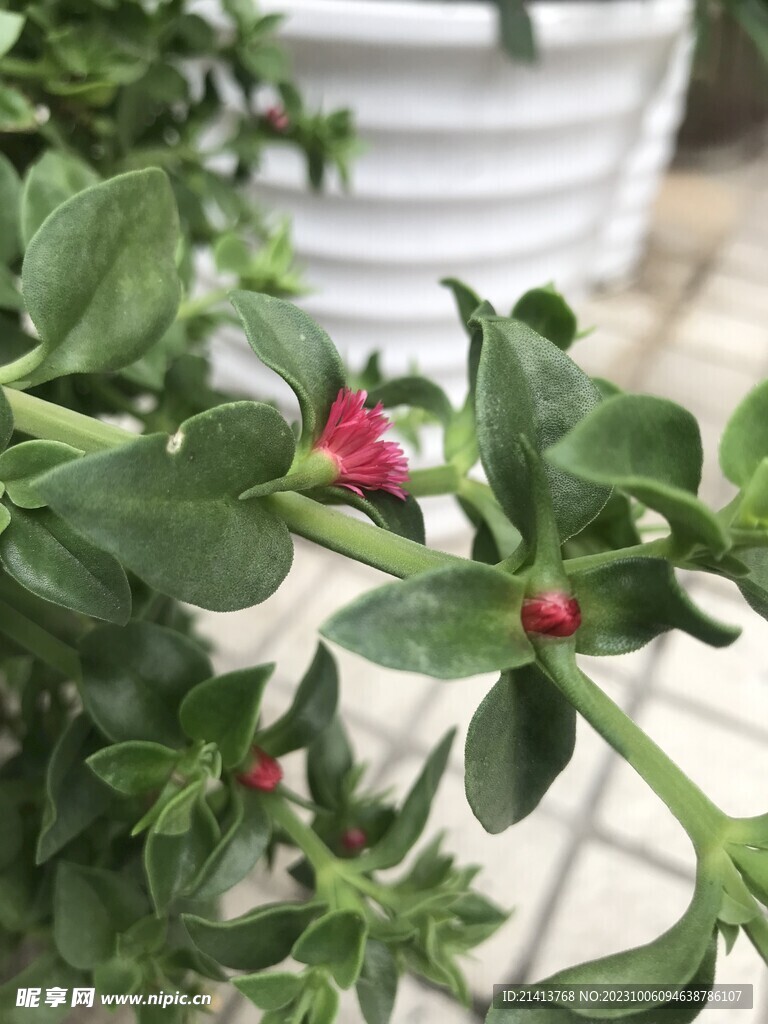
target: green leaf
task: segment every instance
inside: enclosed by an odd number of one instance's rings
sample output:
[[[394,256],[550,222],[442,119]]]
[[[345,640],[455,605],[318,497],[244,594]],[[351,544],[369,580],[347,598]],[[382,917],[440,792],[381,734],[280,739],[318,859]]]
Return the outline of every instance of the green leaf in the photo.
[[[281,376],[295,393],[299,403],[302,419],[301,450],[307,450],[323,431],[332,403],[346,383],[344,368],[338,352],[325,332],[306,314],[290,303],[267,295],[236,290],[230,298],[243,326],[250,346],[263,363]]]
[[[5,395],[4,391],[0,388],[0,451],[6,448],[14,429],[13,414],[9,402]]]
[[[37,121],[34,109],[24,95],[16,89],[0,84],[0,132],[27,132],[37,127]]]
[[[723,555],[731,543],[722,525],[711,511],[695,497],[701,477],[702,453],[698,424],[692,415],[673,402],[652,396],[621,394],[606,400],[545,455],[552,465],[595,483],[615,485],[662,514],[668,521],[674,533],[687,543],[702,543],[716,555]]]
[[[237,789],[235,793],[235,812],[231,824],[206,861],[195,884],[193,894],[196,899],[208,899],[217,897],[230,889],[246,876],[266,851],[271,835],[270,819],[264,810],[258,793]]]
[[[11,509],[11,521],[0,537],[0,561],[9,575],[25,588],[43,599],[66,608],[112,622],[123,623],[129,619],[131,608],[131,596],[127,578],[121,566],[113,557],[92,544],[71,528],[68,523],[46,508],[27,510],[16,507]],[[3,502],[7,510],[7,498]]]
[[[459,317],[471,341],[473,333],[470,323],[476,311],[483,301],[477,293],[467,284],[456,278],[448,277],[440,280],[440,284],[448,288],[453,296]]]
[[[301,976],[285,972],[274,973],[245,975],[233,978],[232,982],[240,992],[260,1009],[269,1010],[279,1009],[294,1001],[303,988]]]
[[[4,155],[0,153],[0,264],[6,265],[12,262],[19,253],[19,205],[21,193],[21,183],[13,165]],[[5,12],[0,12],[0,50],[2,46],[2,21]]]
[[[768,456],[759,463],[750,480],[745,484],[734,520],[732,525],[749,529],[764,530],[768,529]]]
[[[68,373],[103,372],[129,365],[158,341],[172,323],[179,303],[180,287],[175,265],[175,251],[179,235],[177,213],[167,176],[156,168],[125,174],[83,190],[54,210],[28,244],[22,270],[22,287],[27,309],[39,333],[41,343],[37,353],[38,364],[32,369],[26,360],[22,371],[25,381],[36,384]]]
[[[12,49],[20,35],[25,23],[25,18],[23,15],[14,13],[7,11],[0,11],[0,56],[4,55]]]
[[[86,708],[101,731],[114,743],[143,740],[172,747],[182,747],[187,740],[178,722],[178,704],[192,687],[211,676],[211,666],[207,657],[192,641],[172,630],[147,622],[133,622],[123,628],[105,626],[87,633],[80,645],[83,670],[82,697]]]
[[[746,578],[740,577],[736,582],[740,591],[751,608],[765,619],[768,619],[768,548],[762,547],[739,552],[739,558],[748,568],[749,574]]]
[[[85,764],[86,757],[93,752],[95,737],[90,723],[84,715],[80,715],[71,722],[61,735],[51,754],[46,776],[46,802],[37,846],[36,863],[42,864],[90,825],[108,806],[112,798],[111,791],[97,779]]]
[[[0,480],[5,486],[7,493],[16,506],[31,509],[43,507],[45,502],[38,493],[35,484],[36,478],[56,466],[80,458],[83,453],[78,449],[60,442],[47,440],[31,440],[14,446],[0,454]]]
[[[63,203],[86,188],[99,183],[99,176],[91,167],[73,155],[48,149],[28,170],[25,177],[20,210],[20,229],[22,244],[25,249],[46,218]]]
[[[338,715],[334,715],[330,723],[308,746],[306,758],[307,781],[310,792],[314,801],[325,808],[335,809],[341,806],[345,799],[345,782],[353,765],[353,755],[346,732]]]
[[[744,398],[730,418],[721,439],[719,456],[721,467],[726,477],[734,483],[742,487],[748,484],[764,458],[768,457],[768,379],[758,385]]]
[[[557,972],[545,980],[548,985],[567,984],[606,985],[626,983],[628,978],[636,986],[684,985],[692,979],[707,955],[720,906],[722,888],[720,879],[700,872],[692,901],[682,918],[658,938],[647,944]],[[583,1019],[588,1011],[590,1019],[607,1020],[627,1017],[629,1008],[625,1006],[621,1008],[589,1009],[578,1015]],[[640,1009],[651,1009],[660,1005],[657,1001],[648,1001]]]
[[[497,317],[482,317],[477,321],[482,328],[483,342],[477,381],[477,429],[481,458],[499,503],[529,544],[535,536],[533,490],[529,464],[524,455],[524,440],[539,454],[556,443],[600,402],[600,394],[590,380],[565,353],[521,322]],[[550,465],[546,467],[556,521],[562,540],[580,532],[599,512],[609,498],[610,489],[577,478]]]
[[[0,833],[0,871],[14,861],[22,848],[23,840],[23,824],[20,810],[15,799],[12,794],[13,780],[6,782],[7,789],[0,787],[0,819],[3,823],[3,829]]]
[[[190,798],[188,790],[183,790],[166,805],[147,837],[144,850],[144,866],[151,896],[158,914],[163,914],[175,900],[190,890],[219,839],[216,822],[198,786],[189,787],[196,796],[189,807],[188,827],[182,831],[178,830],[179,805],[186,807]]]
[[[517,302],[511,312],[512,317],[525,323],[540,335],[555,344],[559,349],[566,351],[576,339],[578,330],[576,316],[561,294],[550,287],[540,287],[529,290]]]
[[[428,757],[423,769],[393,821],[380,840],[369,850],[357,859],[356,866],[361,871],[381,870],[399,864],[419,838],[425,826],[434,797],[445,769],[456,729],[448,732]]]
[[[54,940],[59,954],[71,966],[82,969],[91,969],[114,957],[117,933],[128,928],[146,912],[147,908],[138,889],[115,872],[61,861],[57,869],[53,902],[54,918]]]
[[[88,758],[86,763],[99,778],[117,792],[130,796],[138,795],[150,790],[161,788],[169,779],[179,759],[179,752],[159,743],[140,740],[130,740],[103,748]]]
[[[263,691],[274,669],[273,664],[231,672],[200,683],[187,693],[180,706],[179,715],[183,729],[190,738],[215,743],[221,752],[224,768],[234,768],[244,760],[252,743],[258,722]]]
[[[312,921],[324,911],[324,904],[316,902],[288,902],[269,904],[229,921],[211,921],[186,913],[182,918],[192,941],[199,950],[224,966],[240,970],[257,971],[277,964],[288,956],[295,942]]]
[[[322,966],[328,970],[340,988],[347,989],[355,983],[361,971],[368,928],[364,918],[355,910],[339,910],[331,912],[312,922],[296,942],[291,951],[293,958],[310,966]]]
[[[516,60],[527,63],[533,63],[537,58],[537,49],[532,19],[526,7],[524,0],[494,0],[499,9],[500,35],[503,48],[509,56]]]
[[[504,673],[484,699],[473,716],[467,735],[465,754],[465,786],[468,801],[475,815],[488,833],[497,834],[526,817],[539,803],[555,779],[571,760],[575,744],[576,720],[575,711],[535,663],[511,672]]]
[[[768,850],[752,848],[734,844],[728,844],[728,851],[733,861],[741,873],[749,889],[764,905],[768,907]]]
[[[394,1006],[398,983],[398,970],[393,955],[385,944],[376,940],[369,939],[366,943],[363,963],[360,975],[356,984],[356,991],[361,1011],[366,1024],[389,1024]]]
[[[92,455],[49,472],[38,484],[43,497],[80,531],[111,552],[140,577],[164,593],[211,610],[232,611],[259,603],[272,594],[286,576],[292,560],[292,545],[286,525],[258,500],[239,501],[237,496],[253,484],[285,475],[293,458],[294,442],[287,424],[272,407],[245,401],[216,407],[187,420],[175,435],[150,435],[109,451]]]
[[[408,376],[385,381],[370,390],[365,404],[370,407],[380,402],[386,408],[405,406],[422,409],[430,413],[446,426],[453,414],[452,407],[444,391],[428,379],[418,376]]]
[[[502,571],[475,563],[431,571],[368,592],[332,616],[321,628],[323,635],[344,647],[384,666],[451,679],[516,666],[534,660],[533,650],[523,630],[520,617],[525,583]]]
[[[673,567],[665,560],[653,558],[628,558],[610,562],[571,574],[570,580],[582,613],[582,624],[575,636],[578,653],[593,655],[617,655],[637,650],[659,635],[672,629],[683,630],[703,642],[716,647],[728,646],[739,637],[741,630],[713,620],[693,603],[677,581]]]
[[[41,998],[41,1006],[33,1011],[26,1007],[17,1007],[17,993],[20,988],[40,988],[42,993],[47,988],[59,987],[69,991],[72,987],[86,985],[88,976],[74,969],[52,953],[45,953],[0,987],[0,1016],[4,1024],[30,1024],[31,1016],[34,1024],[58,1024],[71,1016],[72,1010],[68,1000],[58,1007],[45,1006]]]
[[[335,660],[325,645],[319,644],[314,658],[299,686],[289,709],[270,726],[257,735],[258,746],[275,758],[306,746],[322,733],[334,716],[338,698],[338,677]]]

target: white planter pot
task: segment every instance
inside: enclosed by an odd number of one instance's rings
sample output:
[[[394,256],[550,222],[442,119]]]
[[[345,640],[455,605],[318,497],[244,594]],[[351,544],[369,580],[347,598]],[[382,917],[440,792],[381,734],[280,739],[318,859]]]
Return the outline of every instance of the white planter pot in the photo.
[[[352,106],[366,151],[354,163],[350,192],[333,185],[320,195],[307,191],[304,161],[287,147],[274,146],[259,173],[254,194],[271,209],[288,211],[293,217],[296,249],[314,291],[301,304],[325,326],[349,361],[360,366],[371,349],[382,349],[386,370],[400,373],[415,361],[456,395],[461,392],[465,343],[448,293],[436,283],[442,276],[461,276],[504,312],[525,288],[550,281],[574,299],[596,282],[629,273],[640,255],[658,179],[669,158],[689,67],[691,0],[629,0],[531,3],[542,57],[531,67],[512,62],[498,47],[495,12],[489,3],[427,0],[262,0],[261,9],[287,13],[282,37],[310,106]],[[242,386],[244,368],[236,348],[223,342],[219,356],[220,377]]]

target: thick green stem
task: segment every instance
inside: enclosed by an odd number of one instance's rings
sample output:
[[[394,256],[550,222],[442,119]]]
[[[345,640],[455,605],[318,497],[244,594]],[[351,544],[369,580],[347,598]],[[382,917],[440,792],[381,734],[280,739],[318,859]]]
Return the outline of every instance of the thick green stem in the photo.
[[[284,797],[276,793],[265,793],[262,798],[266,808],[273,821],[286,833],[306,856],[316,873],[325,872],[337,861],[333,854],[314,831],[296,815]]]
[[[654,557],[661,558],[668,557],[670,553],[670,537],[668,536],[644,543],[619,549],[600,552],[594,554],[572,558],[565,560],[564,565],[567,573],[583,570],[622,559],[636,557]]]
[[[3,392],[11,407],[15,428],[21,432],[39,438],[61,441],[87,452],[93,452],[119,446],[135,439],[135,435],[120,428],[51,403],[9,387],[3,387]]]
[[[688,834],[700,857],[720,845],[727,827],[727,818],[656,744],[591,680],[577,668],[570,644],[550,639],[540,639],[536,644],[539,656],[554,683],[572,705],[593,727],[635,770],[667,806]]]
[[[463,477],[452,463],[419,470],[411,470],[406,488],[415,497],[437,496],[458,493]]]
[[[5,602],[0,601],[0,632],[33,655],[42,662],[69,679],[76,680],[80,678],[80,662],[77,652]]]
[[[399,577],[406,577],[432,569],[464,563],[463,559],[432,549],[346,515],[299,494],[282,492],[263,499],[286,524],[292,532],[332,550]]]
[[[178,310],[176,320],[185,320],[201,314],[222,303],[228,296],[230,288],[218,288],[199,297],[187,300],[181,303]]]

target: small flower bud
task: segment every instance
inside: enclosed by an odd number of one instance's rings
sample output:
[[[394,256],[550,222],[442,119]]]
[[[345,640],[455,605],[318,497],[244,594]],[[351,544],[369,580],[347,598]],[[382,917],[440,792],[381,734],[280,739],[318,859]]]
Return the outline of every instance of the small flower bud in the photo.
[[[350,827],[344,833],[341,840],[342,847],[350,854],[354,854],[358,853],[368,845],[368,838],[366,833],[363,829],[356,827]]]
[[[248,772],[238,774],[237,779],[243,786],[265,792],[272,792],[282,780],[283,772],[279,762],[257,747],[253,747],[254,762]]]
[[[522,624],[525,632],[557,637],[568,637],[573,635],[581,624],[581,614],[579,605],[576,599],[562,593],[547,593],[534,598],[524,600],[522,610]]]
[[[288,130],[290,126],[290,120],[288,114],[281,106],[276,105],[268,108],[263,115],[263,119],[270,128],[277,132],[282,133]]]

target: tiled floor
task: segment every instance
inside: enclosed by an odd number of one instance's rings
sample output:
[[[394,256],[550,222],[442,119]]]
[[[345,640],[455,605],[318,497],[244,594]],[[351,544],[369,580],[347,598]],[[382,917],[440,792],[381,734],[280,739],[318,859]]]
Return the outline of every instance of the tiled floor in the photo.
[[[576,756],[535,814],[501,836],[487,837],[468,809],[463,792],[461,746],[470,715],[491,683],[489,677],[448,683],[386,671],[339,650],[343,684],[342,706],[357,745],[371,764],[371,781],[405,787],[418,770],[420,757],[447,727],[459,723],[459,738],[429,826],[447,829],[449,845],[467,860],[484,866],[478,885],[500,903],[517,908],[511,920],[466,967],[478,1004],[488,998],[493,982],[533,980],[566,965],[650,939],[669,926],[686,905],[691,890],[692,856],[688,841],[662,804],[586,725],[581,724]],[[707,454],[703,488],[707,499],[723,501],[729,492],[717,469],[716,446],[723,423],[735,404],[768,369],[768,159],[724,174],[672,176],[659,203],[651,249],[642,277],[632,288],[593,300],[580,311],[582,321],[599,326],[574,352],[587,371],[611,376],[627,388],[665,395],[683,403],[700,417]],[[697,598],[724,619],[744,626],[743,636],[728,650],[716,653],[685,636],[668,637],[637,655],[588,664],[595,677],[725,809],[747,814],[768,810],[768,625],[750,614],[734,589],[721,581],[697,581]],[[311,657],[318,625],[331,610],[384,579],[381,573],[327,555],[300,542],[294,570],[280,592],[258,610],[206,618],[205,627],[223,649],[222,667],[275,659],[279,667],[268,710],[277,712]],[[742,938],[730,957],[721,959],[719,981],[755,983],[754,1011],[711,1011],[712,1024],[768,1024],[768,972]],[[399,995],[393,1024],[449,1024],[473,1021],[472,1013],[409,981]],[[261,874],[231,896],[227,911],[240,914],[264,892],[274,899],[288,883]],[[244,1003],[230,1001],[220,1019],[228,1024],[253,1024],[259,1013]],[[343,1020],[359,1024],[359,1011],[349,1002]]]

